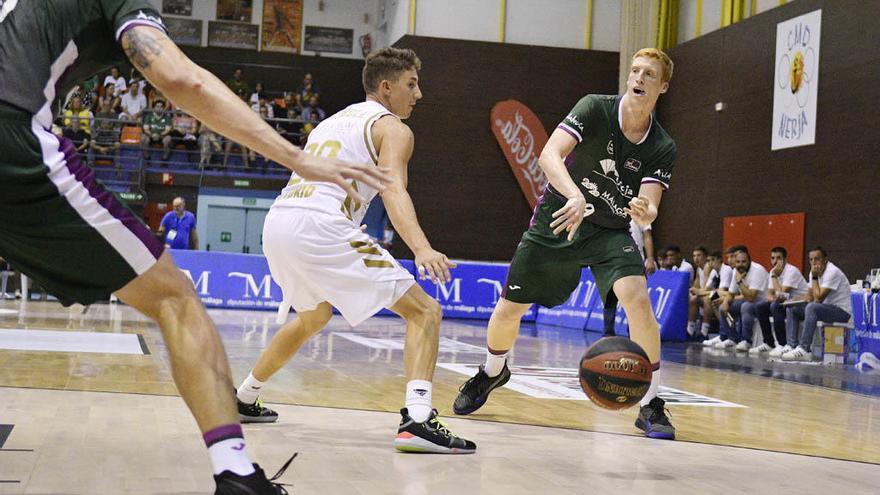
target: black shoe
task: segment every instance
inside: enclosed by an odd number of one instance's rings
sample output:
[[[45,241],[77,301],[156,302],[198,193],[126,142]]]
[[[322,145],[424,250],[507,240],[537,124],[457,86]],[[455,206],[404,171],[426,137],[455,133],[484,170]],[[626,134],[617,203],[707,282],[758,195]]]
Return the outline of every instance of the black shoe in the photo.
[[[650,438],[675,440],[675,429],[671,424],[665,408],[665,401],[656,396],[648,405],[641,407],[638,418],[636,419],[635,426],[644,431],[645,435]]]
[[[402,417],[397,436],[393,442],[396,449],[405,452],[453,454],[470,454],[475,452],[476,446],[473,442],[456,436],[437,417],[437,410],[433,409],[428,419],[420,423],[415,422],[409,415],[407,408],[400,410]]]
[[[454,413],[458,415],[466,415],[474,412],[484,405],[490,392],[496,388],[501,387],[509,381],[511,374],[506,362],[500,374],[495,377],[489,377],[484,370],[484,365],[480,365],[477,374],[464,383],[459,390],[460,392],[454,401],[453,408]]]
[[[264,472],[257,464],[253,464],[255,472],[247,476],[241,476],[230,471],[226,471],[214,476],[216,484],[215,495],[288,495],[288,491],[284,488],[284,484],[274,482],[284,473],[292,461],[296,458],[297,454],[294,454],[271,479],[267,479]]]
[[[278,417],[278,413],[262,405],[262,401],[259,399],[252,404],[247,404],[241,401],[236,398],[241,423],[269,423],[277,421]]]

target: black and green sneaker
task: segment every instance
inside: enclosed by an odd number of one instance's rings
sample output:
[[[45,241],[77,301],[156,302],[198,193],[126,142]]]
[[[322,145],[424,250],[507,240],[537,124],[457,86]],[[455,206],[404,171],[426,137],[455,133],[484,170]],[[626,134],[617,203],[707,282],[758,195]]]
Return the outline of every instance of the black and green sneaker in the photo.
[[[269,423],[277,421],[278,417],[278,413],[262,405],[262,401],[258,399],[252,404],[248,404],[236,399],[241,423]]]
[[[470,454],[476,452],[476,445],[471,441],[455,436],[444,423],[437,418],[437,410],[433,409],[428,419],[420,423],[414,421],[409,415],[407,409],[403,408],[400,412],[402,417],[397,436],[393,442],[396,449],[404,452],[423,453],[458,454]]]
[[[295,453],[272,478],[267,478],[264,472],[258,464],[253,464],[255,472],[245,476],[239,475],[230,471],[224,471],[214,477],[216,485],[215,495],[288,495],[288,491],[283,486],[289,486],[277,481],[284,473],[291,463],[297,456]]]
[[[675,428],[672,426],[667,414],[664,401],[657,396],[650,401],[648,405],[641,407],[638,418],[636,419],[635,426],[643,431],[646,436],[650,438],[675,440]]]
[[[491,391],[506,384],[512,375],[505,361],[505,364],[500,374],[495,377],[489,377],[484,370],[484,365],[480,365],[477,374],[465,382],[460,388],[460,392],[454,401],[453,408],[454,413],[458,415],[466,415],[474,412],[484,405]]]

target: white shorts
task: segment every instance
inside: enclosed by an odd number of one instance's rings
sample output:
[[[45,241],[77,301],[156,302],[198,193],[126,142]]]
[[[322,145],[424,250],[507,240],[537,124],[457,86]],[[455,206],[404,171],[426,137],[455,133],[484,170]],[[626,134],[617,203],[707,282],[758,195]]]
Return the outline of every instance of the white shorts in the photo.
[[[394,305],[415,282],[415,278],[384,249],[342,215],[332,215],[303,208],[272,208],[266,217],[263,230],[263,247],[273,279],[282,288],[283,298],[278,314],[278,323],[284,323],[290,307],[299,312],[314,310],[321,302],[327,302],[336,308],[353,327],[381,310]]]

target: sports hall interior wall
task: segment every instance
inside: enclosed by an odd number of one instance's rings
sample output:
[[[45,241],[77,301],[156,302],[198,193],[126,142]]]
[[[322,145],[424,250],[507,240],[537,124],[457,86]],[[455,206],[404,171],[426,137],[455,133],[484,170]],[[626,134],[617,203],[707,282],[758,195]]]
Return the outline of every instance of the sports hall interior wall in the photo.
[[[531,210],[490,128],[490,111],[497,101],[512,99],[520,100],[535,113],[550,133],[580,97],[587,93],[613,94],[617,89],[618,53],[410,36],[405,36],[393,46],[415,49],[422,62],[419,84],[424,95],[408,122],[415,135],[415,147],[409,170],[409,188],[421,225],[434,248],[451,257],[463,259],[509,261],[523,232],[528,226]],[[410,259],[412,255],[403,242],[396,242],[392,251],[397,256]]]
[[[721,249],[722,217],[797,212],[806,212],[805,247],[823,245],[831,258],[854,281],[877,264],[877,246],[880,242],[876,186],[878,170],[876,144],[880,139],[880,126],[876,125],[877,104],[876,93],[880,39],[876,23],[880,15],[880,3],[851,0],[802,0],[779,7],[670,49],[676,67],[669,92],[659,100],[658,118],[678,144],[678,159],[671,189],[664,195],[660,216],[655,225],[655,246],[674,243],[687,250],[701,243]],[[776,23],[822,8],[822,18],[816,140],[815,145],[770,151],[776,33]],[[727,109],[719,113],[714,110],[715,102],[727,103]],[[807,253],[789,253],[791,257]]]

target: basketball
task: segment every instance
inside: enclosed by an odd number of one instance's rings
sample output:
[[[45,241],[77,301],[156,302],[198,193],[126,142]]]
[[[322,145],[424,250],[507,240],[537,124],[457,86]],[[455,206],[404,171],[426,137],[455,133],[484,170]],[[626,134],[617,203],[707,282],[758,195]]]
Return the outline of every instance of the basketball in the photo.
[[[614,410],[624,409],[638,403],[646,393],[650,385],[652,377],[652,367],[646,352],[636,343],[629,339],[621,337],[607,337],[601,339],[588,348],[581,359],[579,372],[580,384],[586,394],[593,403],[604,408]]]

